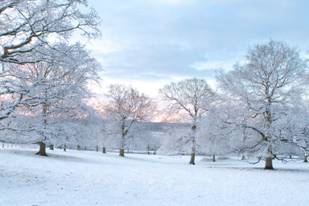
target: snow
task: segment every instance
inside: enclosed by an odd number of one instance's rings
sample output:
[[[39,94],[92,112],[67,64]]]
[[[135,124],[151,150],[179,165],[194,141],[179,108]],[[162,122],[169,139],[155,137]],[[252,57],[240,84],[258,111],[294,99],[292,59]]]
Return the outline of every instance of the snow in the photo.
[[[168,156],[132,154],[123,159],[114,154],[103,154],[99,152],[74,151],[70,150],[65,153],[59,150],[49,151],[49,157],[41,157],[34,155],[34,149],[22,149],[0,149],[0,205],[11,206],[60,206],[64,205],[85,206],[99,205],[114,206],[125,206],[142,205],[146,206],[197,205],[235,206],[250,205],[275,205],[288,206],[293,205],[304,206],[309,204],[309,197],[306,193],[309,189],[309,165],[298,161],[293,161],[286,164],[279,162],[273,162],[278,170],[270,171],[261,170],[262,165],[253,165],[237,160],[220,160],[214,163],[207,161],[202,157],[197,157],[197,165],[193,166],[188,164],[188,156]]]

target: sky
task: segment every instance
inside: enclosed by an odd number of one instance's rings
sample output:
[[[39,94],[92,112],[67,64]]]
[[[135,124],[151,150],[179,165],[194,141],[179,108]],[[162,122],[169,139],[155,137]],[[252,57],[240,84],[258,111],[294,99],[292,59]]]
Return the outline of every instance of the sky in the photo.
[[[286,41],[290,45],[297,48],[305,55],[309,47],[309,0],[303,0],[112,0],[89,0],[89,5],[95,8],[102,20],[100,27],[103,36],[89,43],[88,47],[101,64],[104,70],[102,74],[102,85],[93,88],[97,94],[103,93],[108,84],[114,83],[130,85],[153,97],[158,94],[158,89],[170,82],[193,77],[206,79],[210,85],[215,86],[215,74],[218,69],[228,70],[232,69],[234,64],[243,60],[248,49],[258,43],[264,43],[270,40]]]

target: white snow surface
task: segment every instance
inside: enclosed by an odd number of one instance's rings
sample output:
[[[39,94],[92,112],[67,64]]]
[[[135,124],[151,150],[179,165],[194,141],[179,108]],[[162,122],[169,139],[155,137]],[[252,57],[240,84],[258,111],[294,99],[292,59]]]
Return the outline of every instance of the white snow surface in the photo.
[[[125,158],[118,157],[117,154],[103,154],[99,152],[71,151],[64,152],[59,150],[49,151],[49,157],[41,157],[34,155],[34,150],[26,149],[1,149],[0,154],[0,206],[65,206],[69,205],[80,206],[92,206],[96,205],[103,206],[185,206],[189,205],[200,206],[242,206],[253,205],[262,206],[272,205],[289,206],[293,205],[302,206],[309,205],[309,165],[298,161],[293,161],[286,164],[276,161],[274,166],[278,169],[271,171],[262,170],[262,165],[252,165],[242,161],[234,160],[220,160],[214,163],[206,161],[198,157],[196,166],[188,165],[188,156],[177,156],[129,155]]]

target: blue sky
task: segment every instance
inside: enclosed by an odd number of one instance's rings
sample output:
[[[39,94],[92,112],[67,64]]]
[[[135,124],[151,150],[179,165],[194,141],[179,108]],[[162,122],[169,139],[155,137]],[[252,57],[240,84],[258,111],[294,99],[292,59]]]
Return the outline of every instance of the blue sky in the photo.
[[[101,29],[102,37],[92,42],[89,47],[95,56],[101,63],[105,71],[102,77],[103,87],[111,83],[122,83],[131,85],[150,95],[154,96],[159,88],[169,82],[191,77],[205,78],[213,85],[215,70],[220,69],[230,70],[234,64],[242,60],[248,48],[257,43],[262,43],[271,39],[276,40],[283,40],[291,45],[299,48],[305,54],[309,48],[309,0],[303,0],[112,0],[90,0],[89,4],[96,9],[102,19]]]

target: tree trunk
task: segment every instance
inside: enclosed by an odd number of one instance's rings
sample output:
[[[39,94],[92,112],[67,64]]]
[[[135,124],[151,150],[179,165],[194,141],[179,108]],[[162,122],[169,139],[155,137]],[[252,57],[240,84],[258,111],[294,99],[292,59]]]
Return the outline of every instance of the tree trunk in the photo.
[[[216,156],[214,154],[212,157],[212,161],[215,162],[216,162]]]
[[[121,148],[119,152],[119,156],[124,157],[125,155],[125,149],[123,148]]]
[[[64,144],[64,152],[66,152],[66,144]]]
[[[125,155],[125,138],[126,134],[124,124],[123,122],[122,127],[122,132],[121,141],[119,153],[119,156],[124,157]]]
[[[265,168],[266,169],[272,170],[273,168],[272,161],[272,157],[266,157]]]
[[[196,120],[194,120],[193,124],[191,130],[192,128],[192,149],[191,158],[189,164],[194,165],[195,165],[195,161],[196,149]]]
[[[195,165],[195,152],[192,152],[191,154],[191,158],[189,164],[194,165]]]
[[[35,154],[42,156],[47,156],[46,151],[46,144],[43,142],[39,142],[39,147],[40,145],[39,151]]]
[[[304,157],[304,162],[307,163],[308,163],[308,155],[305,154]]]
[[[273,163],[272,159],[273,161],[272,147],[270,146],[268,146],[266,158],[265,164],[265,168],[264,169],[272,170],[273,168]]]
[[[45,101],[42,106],[43,123],[43,129],[44,127],[43,134],[43,139],[40,143],[39,141],[39,145],[40,147],[39,152],[35,153],[38,155],[43,156],[47,156],[46,151],[46,144],[43,142],[46,141],[46,137],[47,123],[47,117],[48,105],[46,99],[45,100]]]
[[[106,154],[104,153],[106,153],[106,148],[104,146],[102,149],[102,153]]]

